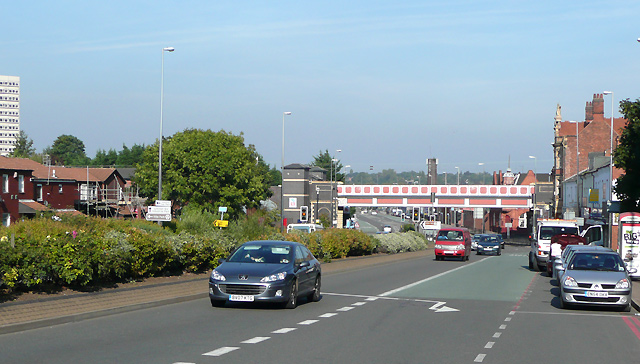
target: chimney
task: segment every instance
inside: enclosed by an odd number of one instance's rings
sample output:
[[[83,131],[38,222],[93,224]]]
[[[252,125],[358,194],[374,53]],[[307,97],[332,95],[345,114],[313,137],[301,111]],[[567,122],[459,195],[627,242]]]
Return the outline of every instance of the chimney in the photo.
[[[54,168],[52,171],[52,178],[57,178],[56,175],[56,171]]]
[[[593,120],[593,107],[592,102],[586,102],[585,113],[585,121],[587,121],[588,122]]]
[[[592,103],[593,108],[592,109],[592,115],[603,115],[604,117],[604,101],[603,94],[594,94],[593,100]]]

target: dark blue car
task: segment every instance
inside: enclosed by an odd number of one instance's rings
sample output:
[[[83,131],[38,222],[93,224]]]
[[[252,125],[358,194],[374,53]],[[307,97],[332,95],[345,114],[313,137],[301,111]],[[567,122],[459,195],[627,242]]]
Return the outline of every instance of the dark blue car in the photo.
[[[321,267],[319,262],[304,245],[295,242],[279,241],[252,241],[244,244],[231,254],[227,260],[222,260],[220,265],[212,271],[209,282],[209,294],[212,306],[222,306],[227,302],[280,302],[287,308],[296,308],[299,297],[307,297],[307,301],[316,301],[320,300],[321,276]]]

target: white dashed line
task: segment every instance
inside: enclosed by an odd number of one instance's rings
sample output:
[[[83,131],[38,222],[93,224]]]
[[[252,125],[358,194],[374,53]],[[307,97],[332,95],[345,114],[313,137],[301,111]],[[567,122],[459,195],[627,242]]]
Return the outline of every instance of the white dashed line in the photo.
[[[507,319],[506,317],[504,321],[507,322],[511,321],[512,318],[511,317],[507,317]]]
[[[501,333],[499,332],[495,332],[497,333],[494,333],[493,337],[495,338],[499,338],[501,335]]]
[[[300,325],[310,325],[315,323],[319,321],[320,320],[307,320],[303,321],[297,324]]]
[[[357,302],[352,305],[354,306],[361,306],[366,304],[368,302]]]
[[[515,315],[516,311],[510,311],[509,315]]]
[[[216,357],[221,356],[230,352],[231,352],[241,348],[238,347],[222,347],[220,348],[203,354],[201,355],[210,356],[214,356]]]
[[[356,307],[350,306],[345,306],[347,307],[343,307],[336,310],[339,311],[345,312],[353,309]]]
[[[506,329],[507,325],[502,325],[498,328],[501,330],[502,330]]]
[[[296,328],[284,328],[277,330],[272,332],[272,333],[277,334],[285,334],[290,332],[296,330]]]
[[[478,354],[476,358],[475,357],[474,362],[483,362],[484,358],[485,358],[486,354]]]
[[[242,342],[240,343],[247,344],[254,344],[259,343],[267,340],[271,338],[269,337],[255,337],[253,338]]]
[[[337,313],[326,313],[324,314],[319,316],[319,317],[324,318],[328,318],[338,315]]]
[[[367,301],[375,301],[379,298],[377,297],[370,297],[368,298],[364,299]]]
[[[488,342],[485,346],[484,348],[487,349],[491,349],[495,343],[496,342]]]

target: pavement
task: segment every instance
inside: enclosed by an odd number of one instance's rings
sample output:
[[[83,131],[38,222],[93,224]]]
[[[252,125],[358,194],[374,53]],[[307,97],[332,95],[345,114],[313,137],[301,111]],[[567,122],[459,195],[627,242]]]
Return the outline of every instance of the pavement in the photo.
[[[95,292],[81,292],[71,291],[53,294],[39,294],[28,299],[20,299],[0,303],[0,335],[98,317],[204,298],[208,297],[208,283],[209,273],[187,274],[183,276],[162,278],[125,284]],[[423,251],[389,255],[383,254],[342,259],[322,264],[323,274],[328,275],[361,269],[374,265],[390,264],[402,260],[417,259],[433,255],[433,249]],[[633,307],[640,312],[640,281],[633,281]]]

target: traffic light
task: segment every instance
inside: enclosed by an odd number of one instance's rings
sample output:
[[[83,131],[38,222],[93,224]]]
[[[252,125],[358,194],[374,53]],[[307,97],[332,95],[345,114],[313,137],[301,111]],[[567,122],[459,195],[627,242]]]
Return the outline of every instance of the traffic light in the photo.
[[[300,211],[300,221],[303,222],[307,222],[308,220],[308,206],[301,206]]]
[[[418,207],[413,207],[413,215],[412,213],[413,218],[413,222],[419,222],[420,220],[420,208]]]

